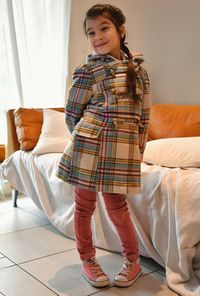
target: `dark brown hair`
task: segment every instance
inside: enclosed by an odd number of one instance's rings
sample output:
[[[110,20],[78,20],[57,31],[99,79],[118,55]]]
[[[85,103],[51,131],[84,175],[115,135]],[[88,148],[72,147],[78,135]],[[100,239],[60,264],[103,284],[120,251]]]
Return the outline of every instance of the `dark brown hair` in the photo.
[[[107,18],[115,25],[117,32],[121,31],[120,30],[120,27],[125,23],[126,19],[124,15],[120,9],[112,5],[108,4],[97,4],[93,6],[87,11],[84,22],[84,25],[83,23],[85,33],[87,36],[86,27],[86,23],[88,19],[97,17],[98,16],[103,16]],[[129,49],[126,45],[125,40],[126,36],[124,35],[125,36],[121,38],[120,43],[120,47],[122,51],[126,54],[128,58],[127,77],[127,86],[130,92],[133,96],[135,99],[136,97],[136,74],[134,66],[132,62],[132,55]]]

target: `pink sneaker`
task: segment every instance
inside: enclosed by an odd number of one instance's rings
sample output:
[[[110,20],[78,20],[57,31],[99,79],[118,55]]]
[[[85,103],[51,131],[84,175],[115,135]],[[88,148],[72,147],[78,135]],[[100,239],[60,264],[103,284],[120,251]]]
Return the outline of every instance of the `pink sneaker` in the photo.
[[[97,287],[103,287],[108,286],[110,285],[110,281],[107,275],[104,273],[99,264],[95,258],[92,258],[84,264],[82,268],[82,273],[84,276],[92,286]]]
[[[125,258],[124,264],[123,264],[122,268],[116,276],[114,280],[114,284],[117,286],[122,287],[127,287],[132,285],[135,280],[139,277],[142,271],[139,262],[139,257],[136,262],[131,262],[129,261]]]

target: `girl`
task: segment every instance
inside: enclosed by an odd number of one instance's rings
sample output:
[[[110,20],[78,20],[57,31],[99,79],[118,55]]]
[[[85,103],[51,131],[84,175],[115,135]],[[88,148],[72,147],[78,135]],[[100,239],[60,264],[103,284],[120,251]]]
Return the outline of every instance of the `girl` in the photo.
[[[74,225],[77,248],[83,263],[82,273],[91,284],[96,287],[102,287],[110,284],[109,279],[100,266],[95,257],[96,252],[92,241],[91,218],[95,209],[96,193],[102,192],[108,214],[115,227],[121,241],[124,264],[114,280],[115,285],[123,287],[130,286],[139,276],[141,272],[139,261],[138,243],[136,233],[127,207],[126,194],[137,194],[140,190],[140,166],[146,142],[149,119],[149,81],[147,73],[140,65],[143,60],[132,55],[125,43],[125,17],[121,10],[111,5],[103,4],[93,5],[87,12],[84,23],[85,33],[93,50],[93,54],[88,56],[87,63],[76,68],[73,75],[73,83],[69,91],[66,107],[66,123],[72,134],[71,139],[62,156],[58,167],[57,176],[65,181],[75,185],[75,202]]]

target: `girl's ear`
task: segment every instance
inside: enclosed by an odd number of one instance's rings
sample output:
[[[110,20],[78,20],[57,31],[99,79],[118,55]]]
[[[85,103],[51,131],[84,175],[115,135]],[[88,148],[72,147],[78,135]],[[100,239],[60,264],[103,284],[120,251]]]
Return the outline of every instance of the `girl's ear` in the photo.
[[[122,39],[125,35],[125,30],[126,32],[125,27],[123,24],[120,28],[119,32],[120,32],[121,37]]]

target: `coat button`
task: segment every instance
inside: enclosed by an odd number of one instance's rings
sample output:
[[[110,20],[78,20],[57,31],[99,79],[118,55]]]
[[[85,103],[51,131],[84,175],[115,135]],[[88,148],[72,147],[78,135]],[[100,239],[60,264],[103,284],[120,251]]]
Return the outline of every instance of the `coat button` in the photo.
[[[120,98],[122,94],[120,91],[116,91],[116,98]]]

